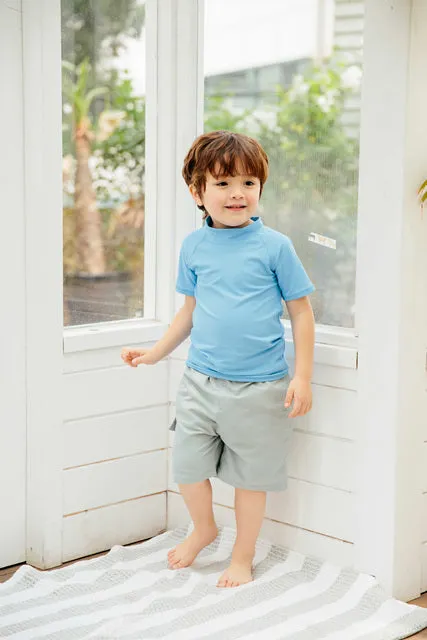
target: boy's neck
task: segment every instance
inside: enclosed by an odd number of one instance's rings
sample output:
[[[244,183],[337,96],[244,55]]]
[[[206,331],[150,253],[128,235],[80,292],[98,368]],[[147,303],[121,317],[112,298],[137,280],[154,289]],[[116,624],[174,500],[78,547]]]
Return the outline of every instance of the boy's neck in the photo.
[[[211,220],[212,224],[211,223],[212,228],[221,229],[238,229],[243,228],[253,223],[253,219],[250,219],[243,224],[242,225],[234,226],[228,226],[216,221],[211,217],[213,216],[209,216]]]

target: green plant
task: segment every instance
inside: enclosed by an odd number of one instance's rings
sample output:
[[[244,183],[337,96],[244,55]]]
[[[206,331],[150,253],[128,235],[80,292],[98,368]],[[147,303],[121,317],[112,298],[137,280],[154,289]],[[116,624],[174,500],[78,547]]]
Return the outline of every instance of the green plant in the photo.
[[[112,176],[119,168],[122,172],[121,177],[121,184],[116,198],[112,197],[111,189],[105,189],[101,185],[97,186],[97,195],[99,199],[113,200],[134,199],[141,198],[143,190],[145,159],[145,97],[135,96],[131,79],[126,75],[116,85],[109,96],[104,109],[99,118],[97,140],[94,153],[100,160],[99,165],[103,171]],[[103,133],[102,129],[102,121],[108,118],[112,116],[112,126]]]
[[[111,92],[104,87],[86,91],[87,84],[88,64],[85,60],[78,68],[65,62],[64,68],[68,75],[74,72],[74,82],[67,76],[66,98],[72,106],[70,154],[64,160],[64,168],[67,164],[65,187],[75,206],[64,207],[64,268],[66,273],[83,272],[95,275],[107,271],[136,271],[138,261],[143,260],[143,227],[145,210],[144,188],[145,136],[145,99],[134,95],[131,81],[126,77],[119,81]],[[93,100],[102,96],[103,108],[97,117],[90,112]],[[94,255],[93,247],[98,247],[98,256]]]
[[[204,127],[206,132],[217,130],[225,130],[245,133],[247,128],[246,123],[246,118],[250,115],[250,111],[246,110],[237,113],[226,107],[226,97],[211,95],[206,97],[205,101],[204,120]]]
[[[63,83],[63,93],[71,106],[72,122],[72,138],[76,163],[75,176],[75,191],[74,200],[76,247],[79,271],[93,275],[104,273],[106,268],[104,248],[102,236],[101,219],[98,207],[89,164],[94,136],[90,115],[90,108],[95,98],[106,94],[108,88],[102,87],[88,88],[88,80],[90,69],[89,61],[85,60],[76,66],[64,60],[62,64],[64,72]]]
[[[130,80],[121,78],[114,62],[126,46],[128,38],[139,38],[144,27],[146,6],[138,0],[61,0],[63,79],[63,114],[64,232],[64,269],[66,273],[84,272],[95,275],[106,271],[128,270],[142,254],[144,205],[143,184],[145,145],[144,121],[145,105],[143,100],[134,96]]]
[[[297,251],[315,282],[317,290],[313,297],[316,315],[323,323],[351,326],[354,299],[358,180],[358,139],[347,130],[343,123],[346,102],[352,90],[343,82],[344,67],[332,59],[323,66],[309,65],[303,74],[295,78],[291,86],[277,91],[278,100],[275,127],[260,123],[258,137],[271,159],[271,174],[263,196],[266,222],[292,237]],[[320,247],[308,241],[312,231],[336,240],[336,250]]]
[[[260,122],[259,138],[272,158],[272,182],[282,190],[288,206],[308,206],[315,210],[338,210],[343,214],[354,213],[357,196],[355,178],[358,162],[358,144],[356,139],[349,136],[342,122],[344,104],[349,91],[342,85],[340,67],[332,63],[328,66],[309,66],[303,75],[296,77],[290,88],[277,90],[278,101],[275,127],[270,127]]]
[[[354,267],[356,244],[358,169],[358,139],[347,130],[343,123],[346,102],[352,91],[350,76],[357,82],[361,71],[355,67],[350,70],[337,60],[332,59],[321,65],[309,64],[302,73],[294,77],[290,87],[276,87],[275,100],[251,113],[245,112],[237,113],[229,106],[234,96],[209,98],[205,115],[205,129],[210,130],[217,125],[221,128],[242,132],[257,138],[266,150],[270,161],[270,175],[262,195],[261,204],[262,215],[267,224],[291,237],[304,264],[315,281],[318,290],[314,297],[322,321],[343,326],[351,325],[354,282]],[[307,240],[312,232],[338,239],[335,251],[314,245]],[[335,303],[334,291],[345,290],[346,302]]]

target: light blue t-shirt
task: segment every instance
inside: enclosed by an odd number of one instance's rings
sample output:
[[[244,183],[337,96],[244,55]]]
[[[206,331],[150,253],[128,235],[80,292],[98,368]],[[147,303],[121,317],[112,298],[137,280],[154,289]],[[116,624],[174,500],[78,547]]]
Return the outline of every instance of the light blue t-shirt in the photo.
[[[234,229],[220,229],[212,227],[209,216],[204,226],[186,237],[181,248],[176,289],[178,293],[196,297],[190,348],[187,365],[203,374],[234,381],[264,381],[278,379],[286,375],[288,367],[285,357],[284,330],[281,321],[282,311],[282,299],[291,300],[303,297],[311,293],[315,288],[306,273],[288,237],[264,225],[259,217],[252,218],[252,223],[245,227]]]

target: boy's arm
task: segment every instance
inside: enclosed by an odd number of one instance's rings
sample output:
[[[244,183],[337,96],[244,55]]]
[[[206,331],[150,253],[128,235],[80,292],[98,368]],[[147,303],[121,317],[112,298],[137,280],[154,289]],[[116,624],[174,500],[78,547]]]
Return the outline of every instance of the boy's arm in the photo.
[[[285,406],[289,406],[293,399],[294,404],[289,417],[295,417],[299,415],[303,415],[311,409],[312,400],[311,391],[311,380],[313,368],[314,346],[314,317],[309,297],[305,297],[288,301],[286,303],[291,322],[294,343],[295,355],[295,370],[294,377],[289,387],[287,396],[285,402]]]
[[[196,304],[196,299],[192,296],[185,296],[185,300],[184,304],[175,316],[172,322],[164,335],[153,347],[132,360],[132,365],[137,366],[140,364],[155,364],[170,354],[175,349],[190,335],[193,324],[192,319],[193,312]]]
[[[157,362],[167,356],[179,346],[190,335],[193,324],[192,319],[193,312],[196,304],[196,299],[192,296],[185,296],[185,303],[177,313],[165,334],[151,349],[151,353],[155,354]]]

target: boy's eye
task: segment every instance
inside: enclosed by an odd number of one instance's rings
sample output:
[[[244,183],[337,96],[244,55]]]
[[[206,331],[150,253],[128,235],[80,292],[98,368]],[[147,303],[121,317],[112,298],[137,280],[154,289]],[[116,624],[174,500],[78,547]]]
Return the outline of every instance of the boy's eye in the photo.
[[[254,186],[255,184],[255,182],[251,180],[247,180],[245,184],[248,186]]]
[[[227,182],[223,181],[219,182],[218,182],[216,186],[227,186]]]

